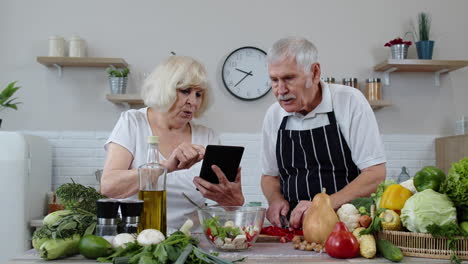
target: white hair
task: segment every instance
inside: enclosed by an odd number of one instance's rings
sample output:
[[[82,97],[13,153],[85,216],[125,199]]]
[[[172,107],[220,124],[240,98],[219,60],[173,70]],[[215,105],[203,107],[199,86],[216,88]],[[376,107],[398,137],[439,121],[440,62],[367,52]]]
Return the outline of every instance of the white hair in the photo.
[[[145,81],[141,90],[141,96],[146,106],[152,107],[161,112],[167,112],[171,106],[175,103],[177,96],[177,89],[182,89],[190,87],[198,87],[203,89],[202,100],[199,110],[193,116],[198,117],[207,109],[209,98],[209,86],[207,78],[207,73],[205,68],[201,63],[190,57],[184,56],[170,56],[157,66],[147,78]]]
[[[292,57],[295,58],[297,64],[302,67],[305,74],[309,75],[310,73],[312,64],[318,62],[318,51],[314,44],[308,40],[304,38],[300,37],[287,37],[279,40],[275,42],[269,50],[267,56],[267,60],[269,65],[275,62],[281,61],[288,57]]]

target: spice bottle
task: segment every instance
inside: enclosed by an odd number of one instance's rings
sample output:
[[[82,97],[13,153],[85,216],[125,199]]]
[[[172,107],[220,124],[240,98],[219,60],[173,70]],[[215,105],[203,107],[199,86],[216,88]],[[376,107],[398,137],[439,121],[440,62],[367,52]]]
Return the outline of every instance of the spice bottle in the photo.
[[[327,77],[322,79],[323,81],[323,82],[331,84],[334,84],[335,82],[335,78],[333,77]]]
[[[366,96],[369,101],[372,101],[381,100],[381,83],[380,78],[370,78],[366,79]]]
[[[342,84],[344,85],[353,87],[358,89],[358,82],[357,78],[343,78],[342,80]]]

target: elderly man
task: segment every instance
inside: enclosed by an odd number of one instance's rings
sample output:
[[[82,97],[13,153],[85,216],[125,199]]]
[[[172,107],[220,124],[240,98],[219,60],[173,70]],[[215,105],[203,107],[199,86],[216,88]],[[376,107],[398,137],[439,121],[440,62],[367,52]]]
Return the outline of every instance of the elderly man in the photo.
[[[351,87],[320,82],[321,69],[317,59],[317,48],[305,38],[285,38],[274,43],[268,53],[268,69],[274,94],[278,101],[269,108],[264,119],[262,134],[262,176],[261,183],[263,192],[269,203],[267,218],[273,225],[281,226],[280,216],[290,215],[289,222],[292,227],[300,227],[305,213],[311,205],[312,198],[324,188],[331,198],[334,209],[358,197],[368,196],[375,191],[379,183],[384,180],[386,175],[384,150],[373,111],[366,99],[360,91]]]

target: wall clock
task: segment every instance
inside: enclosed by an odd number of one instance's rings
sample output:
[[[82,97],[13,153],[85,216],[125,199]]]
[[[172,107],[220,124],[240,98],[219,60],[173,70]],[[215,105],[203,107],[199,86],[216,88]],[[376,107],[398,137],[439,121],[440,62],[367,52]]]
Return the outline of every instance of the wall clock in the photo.
[[[222,77],[225,88],[234,96],[242,100],[247,100],[247,101],[259,99],[268,93],[271,88],[271,83],[267,69],[266,52],[258,48],[252,47],[242,47],[235,50],[228,55],[222,67]]]

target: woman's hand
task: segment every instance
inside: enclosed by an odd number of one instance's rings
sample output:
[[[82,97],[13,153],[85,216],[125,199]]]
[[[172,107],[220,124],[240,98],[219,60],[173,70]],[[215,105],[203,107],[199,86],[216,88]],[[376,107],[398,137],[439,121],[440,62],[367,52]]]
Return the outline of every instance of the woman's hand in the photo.
[[[212,169],[215,173],[219,180],[219,184],[214,184],[207,181],[199,177],[195,177],[193,181],[196,186],[200,192],[204,197],[212,200],[223,206],[242,206],[244,203],[244,197],[242,192],[241,177],[241,169],[239,168],[234,182],[230,182],[225,175],[218,166],[212,165]]]
[[[174,149],[171,155],[167,160],[161,161],[161,164],[168,169],[168,172],[172,172],[177,170],[186,169],[190,168],[193,165],[203,159],[205,153],[205,149],[203,146],[194,144],[186,143],[184,142]]]

